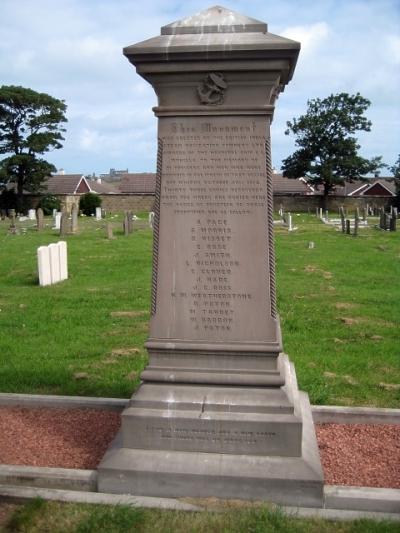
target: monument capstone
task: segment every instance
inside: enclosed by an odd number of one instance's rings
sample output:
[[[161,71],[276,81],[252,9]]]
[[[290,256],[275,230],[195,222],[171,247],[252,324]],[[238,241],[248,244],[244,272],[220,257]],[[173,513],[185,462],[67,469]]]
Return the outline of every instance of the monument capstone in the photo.
[[[294,368],[282,350],[275,286],[270,126],[277,97],[292,77],[300,47],[297,42],[269,33],[266,24],[218,6],[163,27],[159,36],[125,48],[123,52],[141,76],[151,84],[159,100],[154,112],[158,119],[158,145],[150,335],[146,344],[150,362],[141,375],[142,383],[123,413],[120,435],[98,468],[99,491],[170,497],[214,497],[268,500],[291,505],[322,506],[323,478],[308,397],[298,391]]]

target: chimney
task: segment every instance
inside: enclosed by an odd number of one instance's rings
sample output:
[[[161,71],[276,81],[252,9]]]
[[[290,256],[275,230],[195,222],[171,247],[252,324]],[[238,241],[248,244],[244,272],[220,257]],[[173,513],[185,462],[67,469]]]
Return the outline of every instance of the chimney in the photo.
[[[62,167],[61,170],[60,168],[58,172],[59,174],[60,175],[65,175],[65,171]]]
[[[96,177],[96,182],[100,184],[101,184],[102,180],[99,176],[97,179]]]

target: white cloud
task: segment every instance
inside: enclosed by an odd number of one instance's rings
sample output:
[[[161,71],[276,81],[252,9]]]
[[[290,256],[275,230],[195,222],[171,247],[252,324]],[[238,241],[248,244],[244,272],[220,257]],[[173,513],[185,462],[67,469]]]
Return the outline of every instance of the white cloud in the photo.
[[[395,64],[400,64],[400,36],[396,35],[389,35],[385,37],[385,38],[387,45],[387,51],[386,51],[388,59],[389,62],[393,62]]]
[[[316,51],[321,44],[327,39],[330,34],[331,30],[326,22],[318,22],[308,26],[297,26],[289,27],[281,33],[283,36],[301,43],[302,54],[309,53]]]
[[[17,84],[48,93],[66,101],[68,121],[64,149],[53,151],[49,160],[71,172],[102,172],[111,167],[154,171],[156,151],[157,121],[151,109],[158,101],[150,85],[136,74],[134,67],[123,57],[122,47],[158,35],[161,26],[195,13],[206,7],[203,0],[153,0],[145,4],[132,0],[4,0],[0,0],[0,84]],[[300,41],[302,47],[293,79],[278,101],[273,127],[273,144],[274,166],[280,166],[280,160],[291,153],[294,138],[284,136],[285,122],[305,112],[307,99],[327,96],[333,92],[359,92],[373,102],[369,114],[376,128],[368,135],[367,151],[373,155],[380,152],[389,163],[397,157],[399,141],[396,114],[400,85],[398,64],[400,60],[399,15],[398,0],[380,0],[376,2],[364,0],[281,0],[277,2],[231,0],[229,8],[268,23],[269,31]]]

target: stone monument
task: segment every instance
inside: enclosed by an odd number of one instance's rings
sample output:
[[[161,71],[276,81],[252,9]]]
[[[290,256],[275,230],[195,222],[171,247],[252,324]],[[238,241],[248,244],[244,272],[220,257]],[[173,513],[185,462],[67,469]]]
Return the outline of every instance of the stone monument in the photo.
[[[161,28],[162,35],[124,49],[124,54],[157,93],[158,145],[150,335],[146,344],[150,362],[141,375],[142,383],[123,413],[121,433],[100,464],[98,472],[98,491],[169,497],[210,497],[271,500],[278,503],[306,506],[322,506],[323,478],[308,396],[298,391],[294,368],[283,352],[275,290],[270,129],[276,98],[292,77],[301,44],[269,33],[266,24],[218,6]]]

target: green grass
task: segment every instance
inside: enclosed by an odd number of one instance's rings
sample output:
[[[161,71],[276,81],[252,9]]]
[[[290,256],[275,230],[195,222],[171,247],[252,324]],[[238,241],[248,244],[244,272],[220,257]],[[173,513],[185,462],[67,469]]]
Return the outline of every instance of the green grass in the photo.
[[[146,361],[144,346],[148,329],[151,273],[152,232],[144,227],[126,238],[122,233],[122,216],[113,220],[116,239],[110,241],[105,238],[104,222],[80,218],[81,234],[67,237],[69,256],[69,280],[50,287],[39,287],[37,283],[36,248],[61,239],[50,226],[39,234],[31,226],[24,235],[8,235],[8,220],[0,223],[0,392],[6,392],[129,397],[139,382],[139,374]],[[396,386],[400,381],[400,233],[381,232],[373,228],[361,230],[358,238],[344,235],[321,223],[312,215],[293,216],[298,230],[289,234],[286,229],[276,227],[276,240],[278,301],[285,350],[295,364],[301,390],[309,392],[312,403],[340,405],[372,405],[390,407],[400,407],[400,391]],[[315,249],[308,249],[309,240],[315,243]],[[19,223],[24,227],[33,223]],[[80,372],[84,378],[76,379]]]
[[[26,533],[146,533],[295,533],[386,533],[399,530],[397,524],[386,521],[359,520],[347,522],[329,521],[318,519],[304,519],[286,515],[279,509],[270,509],[264,506],[239,508],[229,507],[218,512],[206,511],[197,513],[133,508],[125,506],[105,507],[92,505],[68,504],[35,500],[14,512],[4,529],[5,532]]]

